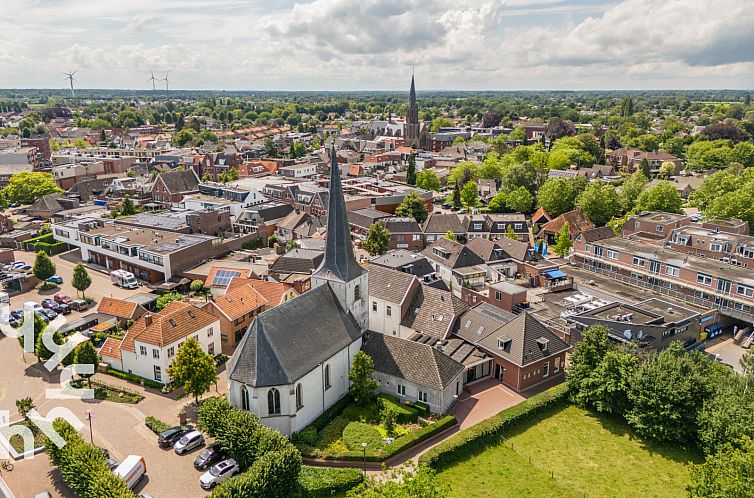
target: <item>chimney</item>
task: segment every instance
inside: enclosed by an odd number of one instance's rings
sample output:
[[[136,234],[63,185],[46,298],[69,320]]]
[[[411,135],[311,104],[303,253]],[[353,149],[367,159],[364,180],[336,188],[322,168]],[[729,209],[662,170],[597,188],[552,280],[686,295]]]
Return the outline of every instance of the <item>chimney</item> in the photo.
[[[144,315],[145,324],[146,326],[150,326],[152,323],[152,317],[151,313],[148,313]]]

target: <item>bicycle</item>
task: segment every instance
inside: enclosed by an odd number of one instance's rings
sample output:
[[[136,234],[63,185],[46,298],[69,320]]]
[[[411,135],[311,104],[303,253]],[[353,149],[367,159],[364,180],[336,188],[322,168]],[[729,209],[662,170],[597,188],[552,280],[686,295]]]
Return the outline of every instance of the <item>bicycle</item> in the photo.
[[[2,469],[9,471],[12,471],[14,466],[12,462],[9,460],[3,460],[1,464]]]

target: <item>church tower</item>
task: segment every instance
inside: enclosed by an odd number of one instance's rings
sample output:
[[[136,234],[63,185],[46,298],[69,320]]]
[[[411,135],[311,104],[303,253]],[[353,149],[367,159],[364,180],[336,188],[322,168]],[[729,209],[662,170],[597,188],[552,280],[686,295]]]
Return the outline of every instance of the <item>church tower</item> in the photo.
[[[404,128],[404,143],[415,148],[420,148],[420,130],[418,106],[416,100],[416,93],[415,88],[414,75],[412,74],[408,104]]]
[[[336,155],[334,143],[331,147],[331,163],[326,244],[324,259],[312,276],[312,288],[318,287],[322,285],[329,285],[337,297],[342,307],[346,310],[350,311],[363,330],[368,327],[368,278],[366,270],[357,263],[354,256],[344,197],[340,177],[340,171]]]

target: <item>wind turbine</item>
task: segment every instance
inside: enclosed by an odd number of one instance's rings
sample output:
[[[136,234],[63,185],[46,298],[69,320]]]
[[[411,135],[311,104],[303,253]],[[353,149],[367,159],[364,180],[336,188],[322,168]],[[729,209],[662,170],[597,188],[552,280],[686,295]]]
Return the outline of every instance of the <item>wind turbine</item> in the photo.
[[[65,72],[62,74],[66,75],[66,79],[69,80],[71,92],[73,97],[75,97],[74,84],[75,79],[74,76],[76,74],[77,70],[76,71],[65,73]]]
[[[169,91],[169,86],[168,73],[166,73],[166,77],[162,80],[165,81],[166,87],[166,91]]]
[[[156,89],[156,83],[157,79],[154,75],[153,71],[151,71],[151,78],[148,79],[148,81],[151,81],[153,86],[153,91],[157,90]]]

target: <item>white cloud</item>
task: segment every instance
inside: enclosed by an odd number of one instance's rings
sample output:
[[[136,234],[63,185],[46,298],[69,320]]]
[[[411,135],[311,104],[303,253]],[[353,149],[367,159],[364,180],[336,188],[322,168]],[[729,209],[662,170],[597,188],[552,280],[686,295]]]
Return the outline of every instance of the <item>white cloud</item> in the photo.
[[[77,68],[81,87],[148,88],[149,71],[170,72],[174,87],[191,88],[266,89],[379,89],[404,87],[412,65],[416,64],[419,88],[614,88],[673,87],[751,87],[754,83],[754,11],[747,0],[607,0],[608,6],[574,0],[320,0],[299,3],[289,0],[272,3],[261,0],[96,0],[18,0],[7,5],[0,20],[0,87],[39,86],[64,86],[59,74],[63,68]]]

